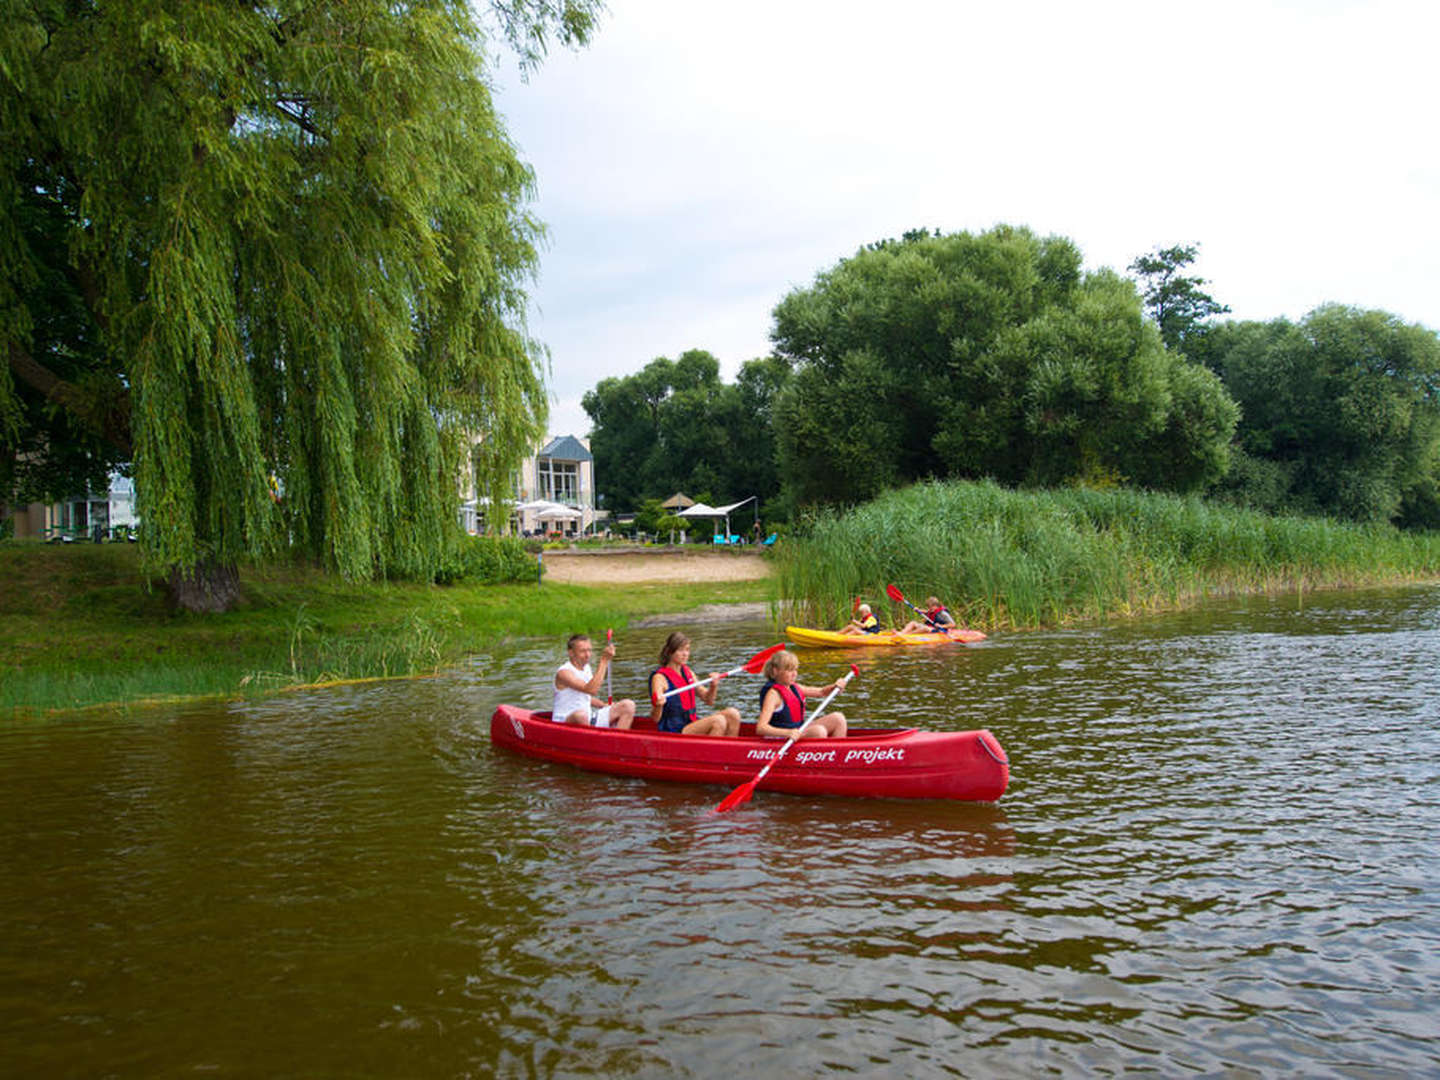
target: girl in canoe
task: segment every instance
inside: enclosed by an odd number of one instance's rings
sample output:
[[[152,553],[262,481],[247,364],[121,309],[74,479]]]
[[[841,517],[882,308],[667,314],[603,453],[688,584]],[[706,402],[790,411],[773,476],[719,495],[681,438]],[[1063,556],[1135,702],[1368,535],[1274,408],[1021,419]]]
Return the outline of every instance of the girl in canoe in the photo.
[[[760,694],[761,710],[756,725],[756,735],[790,739],[806,720],[805,699],[809,697],[821,698],[830,693],[840,685],[839,680],[823,687],[809,687],[798,683],[798,656],[787,650],[776,653],[766,663],[764,674],[767,681]],[[845,737],[848,725],[842,712],[834,711],[822,716],[804,728],[801,738],[832,737]]]
[[[713,708],[718,688],[719,673],[714,673],[700,685],[666,697],[667,692],[699,681],[688,666],[691,643],[688,637],[678,631],[670,634],[659,654],[659,666],[650,677],[651,715],[660,731],[690,735],[738,735],[741,719],[739,711],[733,707],[727,707],[704,717],[698,715],[697,702]]]

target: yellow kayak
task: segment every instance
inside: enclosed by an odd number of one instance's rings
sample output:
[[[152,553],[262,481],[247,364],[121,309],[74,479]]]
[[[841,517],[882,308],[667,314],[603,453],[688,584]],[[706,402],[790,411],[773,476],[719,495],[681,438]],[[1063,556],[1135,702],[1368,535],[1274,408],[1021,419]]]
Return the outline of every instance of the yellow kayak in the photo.
[[[987,636],[978,630],[959,628],[953,628],[943,632],[931,632],[907,634],[888,632],[849,635],[836,632],[792,626],[787,626],[785,632],[791,641],[803,646],[837,648],[904,646],[923,646],[954,643],[971,643],[984,640]]]

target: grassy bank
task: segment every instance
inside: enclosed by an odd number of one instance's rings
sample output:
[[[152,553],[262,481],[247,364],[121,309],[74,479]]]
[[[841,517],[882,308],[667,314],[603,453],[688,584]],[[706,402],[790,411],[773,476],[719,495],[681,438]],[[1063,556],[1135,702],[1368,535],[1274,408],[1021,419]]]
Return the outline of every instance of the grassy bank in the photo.
[[[169,610],[162,589],[145,587],[134,546],[0,544],[0,716],[25,716],[97,705],[215,696],[232,698],[264,696],[292,686],[344,680],[430,673],[511,637],[543,635],[560,638],[580,628],[594,633],[647,614],[684,610],[708,603],[769,600],[774,582],[752,581],[697,585],[578,586],[561,584],[490,586],[351,585],[306,569],[287,568],[245,571],[243,606],[224,616],[197,616]]]
[[[1435,579],[1440,576],[1440,534],[1406,534],[1387,527],[1363,527],[1310,518],[1274,518],[1196,499],[1124,491],[1064,490],[1020,493],[986,483],[930,483],[895,491],[848,513],[822,518],[805,536],[792,539],[779,552],[779,596],[800,598],[788,611],[794,620],[812,625],[838,625],[849,617],[854,596],[861,596],[900,619],[910,613],[885,599],[884,585],[895,582],[914,604],[934,592],[971,625],[987,629],[1028,628],[1187,606],[1202,597],[1244,592],[1289,591]]]
[[[849,617],[854,596],[866,597],[894,623],[910,612],[885,600],[884,585],[894,582],[915,602],[938,593],[966,623],[990,630],[1036,627],[1185,607],[1203,597],[1243,592],[1290,591],[1440,579],[1440,534],[1411,534],[1304,518],[1271,518],[1196,500],[1123,491],[1014,492],[990,484],[936,483],[899,490],[846,514],[825,517],[777,549],[778,575],[768,580],[692,585],[352,585],[300,568],[247,571],[242,608],[221,617],[171,611],[160,588],[145,588],[134,546],[0,544],[0,716],[25,716],[97,705],[202,697],[258,697],[298,685],[430,673],[509,638],[622,628],[634,617],[716,603],[795,598],[783,613],[791,622],[836,626]]]

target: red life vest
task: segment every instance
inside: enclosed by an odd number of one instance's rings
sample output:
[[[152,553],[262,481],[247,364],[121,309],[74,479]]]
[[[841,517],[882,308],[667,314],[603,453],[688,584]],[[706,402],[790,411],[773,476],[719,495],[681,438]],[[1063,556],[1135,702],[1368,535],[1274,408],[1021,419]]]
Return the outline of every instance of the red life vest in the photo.
[[[786,686],[773,682],[767,682],[762,689],[760,696],[762,712],[765,699],[769,691],[773,688],[780,696],[784,715],[779,712],[772,713],[770,721],[772,726],[783,728],[800,728],[805,721],[804,696],[792,686]]]
[[[678,709],[691,721],[696,717],[696,688],[693,687],[663,701],[662,720],[666,714]],[[672,667],[657,668],[655,674],[663,676],[671,690],[697,681],[692,671],[683,664],[678,670]]]

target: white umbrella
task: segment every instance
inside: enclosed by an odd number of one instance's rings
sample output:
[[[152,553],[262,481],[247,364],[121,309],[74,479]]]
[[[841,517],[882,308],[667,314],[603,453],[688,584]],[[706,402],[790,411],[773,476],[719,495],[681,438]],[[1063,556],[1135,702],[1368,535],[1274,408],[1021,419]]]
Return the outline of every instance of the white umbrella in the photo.
[[[575,520],[583,517],[582,511],[554,503],[550,508],[537,512],[537,520],[545,521],[558,520]]]

